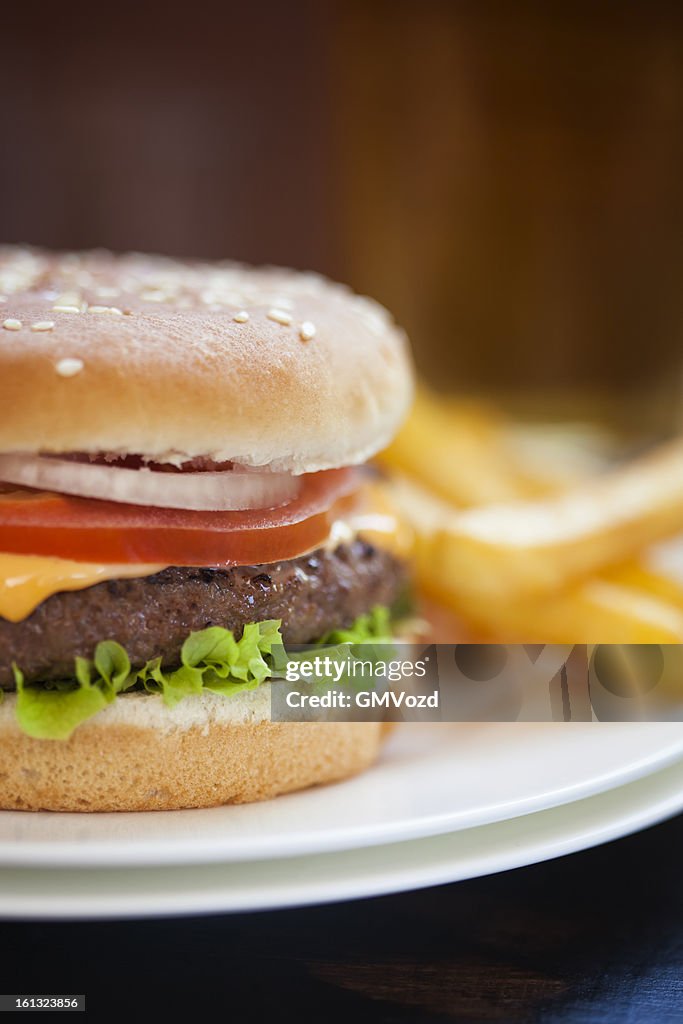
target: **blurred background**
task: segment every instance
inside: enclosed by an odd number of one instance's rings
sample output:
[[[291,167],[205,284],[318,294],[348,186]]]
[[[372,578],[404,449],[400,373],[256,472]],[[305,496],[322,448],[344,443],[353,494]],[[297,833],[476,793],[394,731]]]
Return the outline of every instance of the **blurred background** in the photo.
[[[137,5],[134,11],[85,4],[16,8],[3,16],[0,104],[3,142],[0,164],[0,234],[5,240],[61,247],[101,246],[205,257],[224,257],[318,269],[382,300],[408,329],[423,378],[439,389],[489,397],[524,415],[603,419],[624,430],[655,437],[678,428],[683,328],[683,9],[664,3],[472,3],[390,0],[280,3],[257,0],[251,4]]]

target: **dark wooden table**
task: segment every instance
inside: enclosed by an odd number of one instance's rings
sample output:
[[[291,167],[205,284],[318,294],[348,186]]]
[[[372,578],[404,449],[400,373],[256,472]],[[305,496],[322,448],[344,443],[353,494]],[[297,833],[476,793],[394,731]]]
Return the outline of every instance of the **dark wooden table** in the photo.
[[[190,1020],[336,1022],[527,1021],[654,1024],[683,1021],[683,820],[683,815],[642,833],[581,854],[482,879],[405,894],[324,907],[254,914],[129,922],[59,923],[5,923],[0,925],[0,992],[86,992],[91,1019],[137,1020],[178,1013]]]

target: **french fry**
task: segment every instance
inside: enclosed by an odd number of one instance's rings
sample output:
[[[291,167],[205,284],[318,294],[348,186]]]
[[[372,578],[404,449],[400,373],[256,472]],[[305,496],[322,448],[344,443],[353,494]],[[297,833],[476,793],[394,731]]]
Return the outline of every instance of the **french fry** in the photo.
[[[512,451],[506,444],[503,424],[487,409],[475,405],[449,406],[422,389],[418,393],[410,416],[394,441],[378,458],[381,464],[412,478],[452,505],[466,507],[511,500],[539,494],[539,483],[525,479]]]
[[[413,556],[415,579],[421,592],[450,611],[482,635],[504,637],[506,641],[560,643],[678,643],[683,641],[683,590],[673,581],[634,563],[616,568],[608,578],[592,578],[557,591],[540,599],[477,594],[465,585],[460,575],[454,575],[452,566],[444,556],[443,535],[448,533],[448,523],[459,516],[446,504],[406,478],[395,478],[392,484],[392,498],[413,526],[415,537]]]
[[[598,579],[590,580],[542,602],[479,602],[468,595],[456,594],[444,588],[438,591],[423,576],[422,581],[430,595],[458,613],[464,619],[493,636],[504,637],[507,642],[575,644],[601,643],[610,644],[673,644],[683,642],[683,612],[664,601],[643,591]]]
[[[668,602],[639,589],[612,583],[594,578],[549,601],[541,602],[526,609],[520,608],[520,613],[525,615],[523,626],[527,631],[535,627],[545,642],[598,644],[670,644],[683,642],[683,611],[673,607]]]
[[[607,580],[644,591],[658,598],[683,611],[683,586],[674,578],[661,572],[648,568],[646,564],[635,562],[619,566],[604,575]]]
[[[647,546],[680,530],[683,519],[683,444],[677,443],[557,498],[542,501],[490,506],[451,514],[436,530],[443,564],[462,589],[485,599],[517,599],[521,596],[533,597],[560,591],[570,583],[630,559]]]
[[[581,437],[582,444],[577,443],[578,432],[555,430],[551,445],[544,433],[544,445],[533,442],[534,430],[519,431],[513,428],[506,419],[485,404],[439,398],[424,387],[420,387],[410,414],[394,442],[376,458],[387,468],[407,475],[455,507],[465,507],[537,497],[558,492],[573,484],[601,461],[596,456],[590,458],[585,449],[585,429]],[[604,448],[604,435],[597,436]]]
[[[395,496],[416,531],[416,574],[419,587],[477,629],[500,635],[557,642],[597,642],[668,643],[682,640],[683,586],[645,564],[641,550],[650,540],[681,528],[683,454],[678,445],[626,470],[547,502],[474,511],[463,516],[453,508],[519,499],[534,494],[558,493],[576,473],[576,459],[573,473],[558,472],[557,465],[513,457],[513,430],[484,406],[459,405],[436,398],[423,389],[408,422],[383,461],[400,472],[394,479]],[[526,532],[526,542],[519,545],[519,531]]]

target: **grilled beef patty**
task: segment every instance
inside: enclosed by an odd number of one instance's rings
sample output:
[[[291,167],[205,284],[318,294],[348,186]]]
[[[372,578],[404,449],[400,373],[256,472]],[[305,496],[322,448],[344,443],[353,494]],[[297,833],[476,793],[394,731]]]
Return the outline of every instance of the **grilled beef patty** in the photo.
[[[282,632],[286,644],[314,642],[331,629],[349,627],[355,618],[379,604],[392,605],[406,587],[407,576],[403,565],[390,554],[358,538],[331,551],[321,550],[289,561],[223,569],[171,567],[149,577],[101,582],[84,590],[59,593],[47,598],[27,619],[15,624],[0,618],[0,688],[13,689],[12,661],[20,667],[27,681],[72,678],[75,656],[92,657],[97,642],[113,638],[125,647],[135,669],[150,659],[162,655],[164,666],[178,665],[181,646],[189,633],[215,624],[228,628],[240,637],[244,624],[267,619],[282,619]]]

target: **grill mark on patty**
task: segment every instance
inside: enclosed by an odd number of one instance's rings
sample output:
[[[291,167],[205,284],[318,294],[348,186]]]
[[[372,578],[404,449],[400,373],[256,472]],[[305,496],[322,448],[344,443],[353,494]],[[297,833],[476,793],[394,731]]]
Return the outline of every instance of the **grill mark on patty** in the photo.
[[[406,569],[390,554],[358,538],[331,551],[321,549],[292,560],[277,563],[220,569],[171,567],[149,577],[105,581],[80,591],[61,592],[48,598],[26,619],[16,624],[0,618],[0,688],[15,689],[10,665],[15,661],[29,681],[72,677],[75,656],[92,657],[96,642],[114,638],[126,648],[134,668],[141,667],[148,659],[161,655],[165,666],[178,664],[181,645],[190,632],[213,625],[226,626],[240,636],[245,623],[267,619],[282,619],[285,644],[311,643],[331,629],[349,627],[356,618],[378,604],[389,605],[399,598],[407,585]]]

